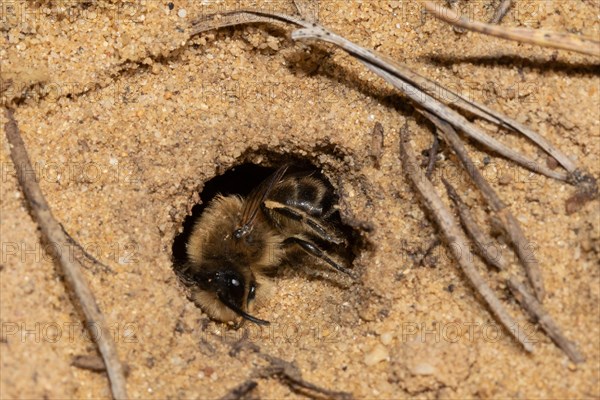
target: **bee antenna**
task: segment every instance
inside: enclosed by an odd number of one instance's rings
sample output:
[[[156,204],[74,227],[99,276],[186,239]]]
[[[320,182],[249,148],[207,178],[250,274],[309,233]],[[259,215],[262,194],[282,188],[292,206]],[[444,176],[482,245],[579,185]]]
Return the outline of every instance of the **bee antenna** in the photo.
[[[245,312],[238,307],[233,304],[226,299],[220,293],[218,296],[219,298],[225,305],[245,319],[255,323],[259,325],[264,325],[262,326],[270,325],[270,322],[268,321],[257,318]]]

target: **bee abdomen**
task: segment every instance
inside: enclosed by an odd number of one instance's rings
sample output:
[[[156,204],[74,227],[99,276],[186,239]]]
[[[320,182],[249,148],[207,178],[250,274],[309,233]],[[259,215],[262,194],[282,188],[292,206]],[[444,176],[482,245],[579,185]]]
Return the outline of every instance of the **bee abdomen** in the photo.
[[[291,178],[280,182],[270,195],[269,199],[303,211],[312,216],[318,217],[324,213],[324,202],[328,191],[324,184],[316,179],[308,176],[299,178]]]

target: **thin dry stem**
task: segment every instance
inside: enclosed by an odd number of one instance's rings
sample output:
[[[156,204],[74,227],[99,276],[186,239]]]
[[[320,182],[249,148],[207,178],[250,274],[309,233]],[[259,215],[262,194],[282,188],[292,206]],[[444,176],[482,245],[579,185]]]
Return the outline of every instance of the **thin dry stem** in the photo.
[[[442,178],[442,181],[445,186],[449,196],[456,206],[458,210],[461,221],[467,233],[476,244],[476,248],[481,257],[485,259],[487,263],[501,270],[506,268],[507,262],[500,251],[496,252],[496,254],[491,254],[488,248],[494,241],[491,237],[484,232],[477,224],[468,207],[461,198],[456,190],[447,180]]]
[[[501,4],[499,5],[494,14],[494,15],[490,21],[490,24],[498,24],[504,17],[506,15],[512,4],[512,0],[502,0]]]
[[[526,287],[513,277],[507,280],[507,284],[514,296],[525,310],[527,311],[533,320],[538,322],[541,327],[563,352],[575,363],[581,363],[585,361],[585,357],[580,353],[575,344],[567,339],[562,333],[560,329],[550,315],[545,311],[540,303],[527,291]]]
[[[400,147],[401,159],[404,170],[415,187],[424,199],[427,207],[438,224],[450,248],[463,272],[474,288],[482,297],[486,301],[492,312],[502,324],[527,351],[533,352],[533,345],[517,333],[515,320],[510,316],[494,293],[480,275],[471,260],[464,256],[464,248],[468,244],[468,240],[449,210],[442,201],[432,184],[418,167],[415,155],[411,145],[407,126],[401,129]]]
[[[404,78],[400,66],[387,58],[361,47],[346,39],[319,26],[296,30],[292,34],[292,39],[316,39],[336,44],[358,59],[369,69],[381,77],[421,107],[447,121],[470,137],[503,156],[531,170],[559,180],[566,180],[570,177],[564,173],[553,171],[544,165],[538,163],[526,156],[521,154],[498,141],[484,132],[481,128],[469,121],[463,116],[434,97],[428,94]],[[483,113],[484,107],[478,107],[479,113]],[[559,155],[559,161],[565,158]],[[476,109],[472,105],[469,109]],[[545,148],[536,142],[540,147]]]
[[[82,263],[76,258],[69,257],[67,252],[59,252],[59,259],[62,270],[80,305],[88,325],[99,328],[99,334],[91,335],[95,340],[106,366],[114,399],[127,399],[126,384],[123,368],[119,360],[112,334],[109,329],[81,270]],[[5,114],[8,120],[5,126],[6,137],[11,148],[11,157],[17,172],[18,179],[27,201],[44,237],[51,243],[56,243],[65,248],[70,243],[61,226],[54,217],[36,180],[26,178],[30,175],[24,173],[33,169],[23,141],[19,132],[18,127],[11,110],[5,108]]]
[[[600,57],[600,42],[592,38],[584,37],[566,33],[560,33],[538,30],[522,28],[511,28],[475,21],[471,21],[448,8],[436,4],[430,1],[425,1],[423,4],[426,10],[436,17],[452,25],[476,32],[504,39],[547,47],[566,50],[599,57]]]
[[[206,15],[196,20],[192,21],[192,30],[189,36],[194,36],[200,33],[225,27],[251,23],[258,23],[265,22],[269,23],[278,22],[284,22],[306,27],[312,26],[314,23],[307,21],[300,17],[274,12],[268,12],[260,10],[242,9],[240,10],[228,11],[220,13]]]

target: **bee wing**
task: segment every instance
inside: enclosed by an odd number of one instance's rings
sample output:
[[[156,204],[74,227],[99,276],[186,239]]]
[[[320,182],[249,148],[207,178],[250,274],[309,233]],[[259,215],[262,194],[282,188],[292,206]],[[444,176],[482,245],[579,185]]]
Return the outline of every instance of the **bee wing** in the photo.
[[[239,227],[235,230],[234,234],[237,239],[247,235],[251,231],[258,212],[262,204],[270,193],[275,185],[279,182],[286,172],[289,166],[288,164],[282,166],[252,191],[244,202],[241,219]]]

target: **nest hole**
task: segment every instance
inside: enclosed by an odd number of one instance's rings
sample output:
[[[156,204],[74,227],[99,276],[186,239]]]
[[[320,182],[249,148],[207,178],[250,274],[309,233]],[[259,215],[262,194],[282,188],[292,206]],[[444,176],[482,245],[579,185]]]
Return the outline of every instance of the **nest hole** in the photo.
[[[172,248],[173,260],[173,266],[176,271],[187,262],[186,244],[192,231],[195,222],[199,219],[207,205],[218,195],[238,195],[245,197],[258,185],[272,174],[279,165],[272,167],[267,167],[251,163],[244,163],[233,167],[223,173],[207,181],[204,185],[200,195],[201,202],[192,207],[192,214],[185,218],[182,232],[175,237]],[[360,233],[357,229],[347,225],[342,222],[339,211],[337,211],[327,220],[347,238],[348,245],[341,253],[338,248],[335,254],[348,266],[352,266],[354,259],[365,247]],[[321,173],[319,168],[307,161],[290,157],[291,165],[288,172],[294,172],[312,171],[314,176],[324,182],[334,194],[333,203],[337,204],[339,197],[334,187],[326,176]],[[328,269],[325,265],[317,267],[319,270]],[[330,252],[330,248],[324,248]]]

